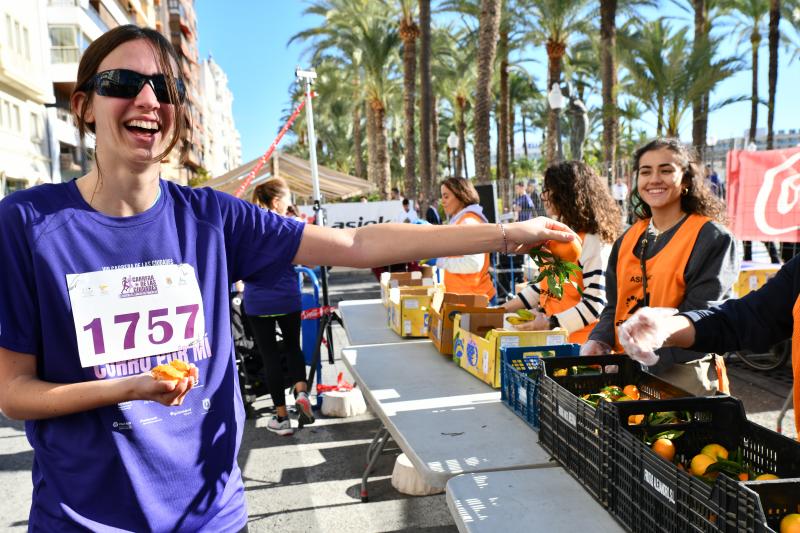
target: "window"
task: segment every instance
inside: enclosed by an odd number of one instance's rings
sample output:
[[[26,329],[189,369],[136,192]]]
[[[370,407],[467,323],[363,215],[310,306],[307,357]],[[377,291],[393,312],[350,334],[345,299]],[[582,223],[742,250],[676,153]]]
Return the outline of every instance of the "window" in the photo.
[[[6,122],[7,122],[5,118],[3,117],[5,116],[3,103],[4,103],[1,99],[0,102],[0,129],[4,128]]]
[[[6,26],[7,40],[7,44],[10,49],[13,49],[13,27],[11,17],[7,13],[6,18]]]
[[[19,22],[15,21],[14,23],[16,40],[15,46],[14,48],[18,54],[22,54],[22,45],[21,28]]]
[[[40,141],[42,138],[42,129],[39,115],[34,112],[30,112],[31,135],[31,139],[35,141]]]
[[[23,27],[23,41],[24,53],[25,57],[29,62],[31,59],[30,40],[29,36],[29,32],[27,27]]]
[[[50,26],[49,31],[51,43],[51,54],[53,63],[77,63],[83,50],[88,47],[89,39],[81,32],[79,32],[77,26]]]
[[[22,131],[21,126],[21,117],[20,108],[17,104],[13,105],[14,115],[13,114],[14,120],[14,127],[15,131],[20,132]]]
[[[11,129],[12,124],[10,103],[7,101],[3,101],[3,108],[4,124],[7,129]]]

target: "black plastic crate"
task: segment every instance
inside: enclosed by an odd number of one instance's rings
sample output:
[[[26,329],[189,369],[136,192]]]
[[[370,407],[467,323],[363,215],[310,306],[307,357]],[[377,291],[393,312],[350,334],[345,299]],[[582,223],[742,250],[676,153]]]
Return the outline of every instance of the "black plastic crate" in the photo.
[[[645,432],[652,434],[667,430],[684,431],[683,435],[673,440],[676,450],[676,459],[683,463],[690,461],[705,445],[713,442],[723,446],[731,453],[741,451],[743,462],[755,471],[773,473],[784,479],[800,476],[800,443],[748,421],[740,400],[728,397],[688,398],[663,401],[603,403],[600,409],[606,427],[613,430],[609,511],[632,531],[661,531],[673,533],[708,532],[770,531],[765,514],[754,491],[746,489],[744,484],[721,473],[712,484],[694,476],[656,455],[642,439]],[[639,425],[628,425],[629,416],[677,410],[688,422],[665,425],[650,425],[646,419]]]
[[[596,393],[605,386],[614,385],[622,387],[629,384],[635,384],[644,398],[657,398],[661,399],[690,396],[686,392],[644,371],[639,363],[621,355],[602,355],[598,356],[566,357],[545,360],[545,374],[541,379],[539,392],[540,444],[584,485],[587,491],[604,506],[609,507],[609,491],[608,486],[610,470],[609,459],[611,435],[607,432],[596,408],[579,397],[585,394]],[[598,366],[597,373],[560,376],[555,376],[556,371],[573,367],[574,366]]]
[[[556,357],[577,356],[581,346],[577,344],[564,344],[533,347],[507,347],[501,348],[501,398],[504,403],[534,429],[539,430],[538,392],[541,372],[543,368],[540,362],[542,358]]]
[[[758,533],[765,532],[778,532],[781,519],[787,514],[800,513],[800,480],[772,480],[768,481],[750,481],[741,484],[744,488],[747,495],[738,501],[738,516],[753,509],[758,520],[754,522],[753,530]],[[766,520],[766,527],[763,526],[762,517]]]

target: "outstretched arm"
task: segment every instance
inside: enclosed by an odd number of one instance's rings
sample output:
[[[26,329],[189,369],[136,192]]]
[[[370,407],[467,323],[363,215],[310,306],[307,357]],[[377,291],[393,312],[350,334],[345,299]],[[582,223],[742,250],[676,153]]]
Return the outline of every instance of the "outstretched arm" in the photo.
[[[405,262],[432,257],[458,256],[485,252],[504,251],[513,252],[522,252],[547,240],[570,241],[576,235],[565,225],[544,217],[539,217],[523,222],[504,224],[505,242],[501,227],[495,224],[473,224],[448,226],[397,224],[376,224],[354,229],[335,229],[309,225],[304,229],[301,242],[293,263],[300,264],[356,267],[361,268]]]

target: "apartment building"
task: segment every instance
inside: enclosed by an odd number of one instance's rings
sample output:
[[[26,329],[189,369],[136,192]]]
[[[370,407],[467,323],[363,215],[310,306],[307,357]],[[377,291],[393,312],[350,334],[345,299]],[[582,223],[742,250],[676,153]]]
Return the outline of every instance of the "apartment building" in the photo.
[[[0,2],[0,197],[16,190],[29,187],[38,183],[51,182],[57,169],[58,151],[50,144],[47,122],[47,109],[55,100],[47,69],[49,48],[45,18],[46,0],[30,0],[26,2]]]
[[[228,86],[228,80],[227,76],[220,66],[210,56],[201,63],[200,78],[202,112],[205,123],[205,135],[203,141],[204,165],[211,177],[219,176],[241,165],[241,144],[240,135],[235,126],[233,118],[233,96]]]

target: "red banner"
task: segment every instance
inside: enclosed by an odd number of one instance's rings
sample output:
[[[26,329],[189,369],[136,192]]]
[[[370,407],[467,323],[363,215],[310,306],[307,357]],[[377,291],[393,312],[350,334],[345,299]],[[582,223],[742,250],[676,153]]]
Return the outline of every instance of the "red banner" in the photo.
[[[336,306],[322,306],[324,307],[312,308],[301,311],[301,320],[313,320],[321,318],[323,315],[327,315],[331,314],[336,311]]]
[[[727,200],[729,225],[737,239],[746,240],[800,242],[800,147],[791,149],[762,151],[750,151],[736,150],[728,152],[727,161],[727,183],[728,191]]]

